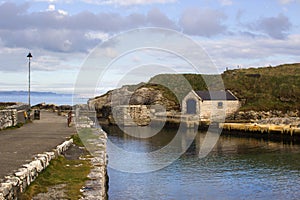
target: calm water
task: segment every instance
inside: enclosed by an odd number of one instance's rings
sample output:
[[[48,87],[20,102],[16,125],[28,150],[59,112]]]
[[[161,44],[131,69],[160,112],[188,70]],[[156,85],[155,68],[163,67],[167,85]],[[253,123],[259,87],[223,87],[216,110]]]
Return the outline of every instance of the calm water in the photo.
[[[211,153],[202,160],[197,156],[205,134],[199,131],[188,151],[172,164],[160,170],[154,172],[138,174],[121,172],[110,168],[108,169],[109,177],[109,200],[148,199],[177,199],[181,200],[190,199],[294,199],[300,199],[300,146],[296,145],[253,139],[221,136]],[[169,143],[176,133],[177,129],[165,129],[155,136],[149,139],[136,139],[127,135],[125,136],[115,127],[103,127],[109,134],[109,140],[120,147],[130,151],[145,152],[156,150]],[[134,163],[136,159],[135,157],[126,158],[128,163]],[[149,166],[143,164],[139,167],[147,168]]]

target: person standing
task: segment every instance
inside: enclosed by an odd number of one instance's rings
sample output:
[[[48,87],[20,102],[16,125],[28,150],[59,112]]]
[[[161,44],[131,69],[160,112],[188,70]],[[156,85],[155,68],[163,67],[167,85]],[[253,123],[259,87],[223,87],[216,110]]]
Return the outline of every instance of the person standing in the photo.
[[[69,128],[71,126],[72,118],[72,111],[69,111],[68,113],[67,122]]]

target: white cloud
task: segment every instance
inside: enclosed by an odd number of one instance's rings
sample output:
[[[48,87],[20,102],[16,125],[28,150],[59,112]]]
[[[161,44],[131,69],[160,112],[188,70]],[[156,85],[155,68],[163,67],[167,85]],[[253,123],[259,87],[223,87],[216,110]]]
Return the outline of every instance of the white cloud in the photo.
[[[85,36],[87,39],[92,40],[98,39],[102,41],[107,40],[109,38],[109,34],[101,31],[90,31],[86,33]]]
[[[277,15],[279,16],[273,17],[269,17],[261,18],[254,23],[256,24],[252,24],[252,29],[255,30],[261,31],[264,33],[265,33],[271,37],[277,39],[285,39],[288,34],[288,32],[292,26],[291,22],[290,22],[289,18],[282,14]]]
[[[296,1],[294,0],[279,0],[279,3],[284,4],[288,4]]]
[[[178,1],[176,0],[80,0],[86,3],[102,5],[114,5],[125,6],[136,5],[140,5],[155,4],[155,3],[159,4],[174,3]]]
[[[60,9],[59,8],[58,13],[65,16],[68,15],[68,12]]]
[[[174,22],[170,19],[163,13],[157,8],[150,9],[147,15],[147,19],[149,23],[153,26],[158,27],[169,28],[176,29],[176,26]]]
[[[140,63],[142,60],[143,59],[138,56],[133,55],[135,56],[132,57],[132,61],[135,63]]]
[[[233,4],[233,1],[231,0],[219,0],[221,4],[221,5],[225,6],[229,6]]]
[[[105,50],[105,56],[107,56],[109,58],[114,58],[120,54],[117,52],[118,51],[113,48],[107,47]]]
[[[44,2],[53,3],[57,1],[58,0],[32,0],[35,2]]]
[[[101,12],[97,14],[90,12],[83,12],[72,15],[68,15],[57,9],[53,2],[49,5],[48,10],[53,12],[37,12],[33,13],[27,12],[30,5],[19,5],[8,3],[0,5],[0,18],[5,18],[6,20],[0,22],[0,45],[8,49],[20,48],[29,49],[42,49],[47,52],[58,53],[66,53],[70,55],[78,53],[87,53],[101,41],[108,39],[108,37],[116,33],[139,27],[155,26],[171,28],[182,28],[183,33],[199,36],[210,37],[220,34],[226,38],[209,42],[210,46],[208,47],[212,52],[216,52],[217,58],[227,63],[234,63],[239,59],[247,59],[249,63],[253,60],[271,57],[274,55],[283,55],[287,57],[300,55],[299,45],[300,47],[299,36],[289,33],[292,26],[287,16],[280,14],[274,17],[260,18],[252,24],[252,37],[239,33],[231,34],[241,38],[231,38],[227,35],[228,27],[224,25],[226,17],[223,11],[210,9],[194,8],[190,8],[183,10],[182,16],[179,16],[179,21],[172,20],[160,9],[153,7],[146,13],[131,13],[127,15],[122,15],[118,13],[108,12]],[[117,53],[108,48],[106,54],[110,57],[114,57]],[[176,2],[173,0],[154,0],[161,3]],[[145,3],[150,1],[138,0],[128,2]],[[227,0],[221,0],[226,3],[232,2]],[[113,0],[120,4],[122,1]],[[262,33],[266,35],[261,37]],[[13,69],[17,69],[16,65]]]
[[[47,9],[46,11],[52,12],[56,11],[56,6],[54,4],[50,4]],[[58,9],[57,12],[58,13],[61,15],[65,16],[68,15],[68,12],[60,9]],[[56,18],[61,18],[61,16],[56,16]]]
[[[225,18],[226,20],[226,15],[222,12],[217,10],[209,9],[193,8],[189,8],[185,10],[184,10],[182,15],[179,21],[179,23],[183,30],[183,32],[192,35],[197,35],[202,36],[209,37],[223,33],[226,31],[226,27],[222,23]]]
[[[55,11],[56,10],[55,5],[51,4],[48,6],[47,12],[48,11]]]
[[[0,21],[0,36],[1,42],[4,46],[8,47],[41,48],[56,52],[85,52],[92,48],[100,42],[99,40],[103,40],[107,39],[109,35],[134,28],[150,26],[155,26],[167,28],[176,28],[175,22],[170,19],[162,12],[156,8],[149,10],[147,14],[133,13],[124,16],[118,13],[110,12],[101,12],[97,14],[91,12],[85,11],[72,15],[68,15],[68,13],[58,9],[54,4],[50,4],[47,11],[35,12],[31,13],[27,12],[29,8],[25,6],[18,6],[12,3],[6,3],[0,6],[0,18],[4,18],[8,20]]]
[[[300,34],[296,35],[291,35],[286,38],[286,40],[279,40],[271,38],[259,37],[261,38],[239,37],[233,37],[225,39],[215,41],[211,40],[207,41],[199,41],[205,48],[210,56],[215,62],[219,66],[235,66],[240,65],[248,67],[253,66],[262,66],[266,63],[270,64],[274,66],[279,64],[288,63],[299,62],[300,58]]]

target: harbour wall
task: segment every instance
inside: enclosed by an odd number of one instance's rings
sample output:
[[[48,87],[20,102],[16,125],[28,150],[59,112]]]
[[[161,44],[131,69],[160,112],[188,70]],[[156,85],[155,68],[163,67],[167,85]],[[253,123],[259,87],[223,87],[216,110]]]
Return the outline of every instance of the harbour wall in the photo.
[[[97,124],[96,115],[96,111],[90,111],[86,105],[78,105],[75,110],[75,120],[74,120],[78,134],[85,147],[90,153],[94,157],[90,160],[93,167],[88,177],[90,180],[87,181],[85,187],[81,190],[83,196],[82,200],[92,200],[96,199],[103,200],[109,199],[107,194],[108,190],[108,184],[109,178],[107,172],[108,159],[107,152],[107,133],[100,128]]]
[[[250,137],[254,137],[271,139],[275,139],[286,140],[295,142],[299,143],[300,141],[300,127],[296,126],[288,125],[280,124],[282,125],[271,124],[267,124],[247,123],[220,123],[218,128],[222,128],[223,132],[222,134],[227,135],[236,135]]]

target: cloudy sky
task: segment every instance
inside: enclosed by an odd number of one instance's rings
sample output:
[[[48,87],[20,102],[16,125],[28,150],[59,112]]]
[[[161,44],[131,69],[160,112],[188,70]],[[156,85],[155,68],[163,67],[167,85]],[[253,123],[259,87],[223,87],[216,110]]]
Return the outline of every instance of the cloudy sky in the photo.
[[[148,27],[159,27],[173,30],[185,35],[195,41],[204,49],[216,66],[219,72],[223,72],[226,67],[234,69],[238,66],[245,67],[272,66],[284,63],[300,62],[300,0],[200,0],[196,1],[188,0],[183,1],[177,0],[34,0],[28,1],[18,0],[0,1],[0,91],[7,90],[27,90],[27,81],[28,61],[26,57],[29,51],[33,54],[32,65],[32,91],[47,91],[72,93],[79,72],[89,56],[101,42],[132,29]],[[149,57],[158,57],[152,52],[140,52],[125,59],[122,66],[126,64],[125,60],[140,61],[139,66]],[[190,72],[187,68],[181,67],[180,72]],[[113,49],[108,53],[112,54],[117,53]],[[178,62],[176,67],[180,68]],[[109,81],[113,81],[113,76]],[[101,89],[106,90],[105,86]]]

